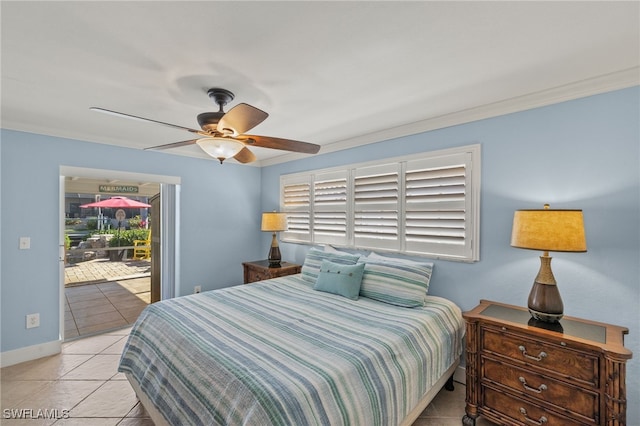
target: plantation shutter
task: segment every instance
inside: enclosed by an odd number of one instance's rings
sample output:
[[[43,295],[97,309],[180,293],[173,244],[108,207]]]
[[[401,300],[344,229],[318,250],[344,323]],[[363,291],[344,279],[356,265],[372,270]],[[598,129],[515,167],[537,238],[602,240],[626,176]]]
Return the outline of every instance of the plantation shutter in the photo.
[[[407,161],[405,179],[405,250],[409,253],[418,253],[436,256],[440,255],[457,258],[472,259],[472,235],[469,231],[472,219],[470,186],[471,154],[465,152],[438,157]]]
[[[480,144],[448,149],[326,169],[281,176],[281,209],[288,214],[289,230],[280,235],[283,241],[317,244],[328,244],[355,249],[380,250],[427,257],[470,262],[479,260],[480,177]]]
[[[281,178],[281,206],[283,212],[287,213],[288,230],[281,233],[281,239],[296,242],[311,242],[311,191],[310,176],[303,176],[301,177],[285,177]]]
[[[324,244],[334,244],[345,245],[347,242],[347,192],[348,174],[346,170],[317,174],[315,176],[313,186],[313,230],[314,242]]]
[[[399,163],[395,163],[354,169],[354,243],[356,247],[375,249],[379,248],[400,250],[399,227]]]

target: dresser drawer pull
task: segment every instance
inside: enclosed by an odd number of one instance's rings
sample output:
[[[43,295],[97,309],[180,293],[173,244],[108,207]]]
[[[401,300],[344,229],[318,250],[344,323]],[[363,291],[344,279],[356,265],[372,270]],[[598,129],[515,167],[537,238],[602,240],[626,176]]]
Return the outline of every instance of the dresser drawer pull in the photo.
[[[531,423],[539,426],[542,425],[548,421],[548,420],[545,416],[541,416],[539,420],[535,420],[528,417],[527,412],[524,408],[520,407],[520,413],[524,416],[525,420]]]
[[[537,361],[541,361],[543,358],[547,357],[547,354],[543,351],[540,352],[538,356],[532,356],[528,354],[527,353],[525,346],[521,345],[518,348],[522,353],[523,356],[529,359]]]
[[[525,389],[529,391],[537,393],[541,393],[542,391],[547,390],[547,386],[545,384],[541,384],[538,388],[535,388],[530,386],[526,383],[526,379],[523,377],[519,377],[519,381],[523,384],[524,389]]]

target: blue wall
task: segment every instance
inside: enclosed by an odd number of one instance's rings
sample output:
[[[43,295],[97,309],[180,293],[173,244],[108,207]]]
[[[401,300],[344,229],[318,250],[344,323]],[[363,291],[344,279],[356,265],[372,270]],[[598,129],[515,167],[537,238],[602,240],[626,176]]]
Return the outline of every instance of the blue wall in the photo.
[[[174,176],[181,177],[180,269],[181,295],[192,293],[194,285],[201,285],[204,291],[242,282],[242,261],[262,258],[260,223],[260,169],[227,163],[220,165],[217,161],[174,156],[156,152],[136,150],[25,133],[3,130],[1,134],[1,254],[1,352],[57,340],[59,331],[59,285],[58,242],[61,219],[59,215],[59,183],[60,165]],[[25,314],[40,312],[41,327],[26,330]],[[20,236],[31,236],[31,250],[18,250]]]
[[[481,237],[481,261],[473,264],[436,260],[429,293],[453,299],[464,311],[473,308],[481,298],[524,306],[540,263],[537,252],[512,248],[509,244],[513,213],[518,208],[541,208],[545,202],[556,208],[578,208],[584,211],[588,253],[553,253],[552,267],[565,304],[565,314],[628,327],[630,331],[625,344],[635,354],[627,369],[628,401],[640,401],[640,282],[640,87],[628,89],[379,143],[279,165],[263,168],[262,183],[263,204],[267,209],[278,205],[279,175],[476,143],[482,144]],[[280,243],[283,259],[302,263],[308,246]],[[640,419],[639,404],[629,403],[628,419]],[[268,245],[268,238],[263,238],[263,245]]]

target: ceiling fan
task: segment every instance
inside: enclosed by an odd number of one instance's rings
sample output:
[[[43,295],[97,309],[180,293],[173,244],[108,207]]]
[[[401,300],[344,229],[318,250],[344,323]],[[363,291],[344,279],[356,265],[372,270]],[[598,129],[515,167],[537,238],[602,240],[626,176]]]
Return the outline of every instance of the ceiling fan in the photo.
[[[256,156],[249,150],[248,146],[262,147],[302,153],[314,154],[319,151],[320,145],[288,139],[254,135],[246,135],[245,133],[262,122],[268,117],[267,113],[253,106],[243,103],[238,104],[225,113],[223,107],[234,99],[234,93],[221,88],[212,88],[207,91],[208,96],[219,106],[219,112],[203,112],[196,117],[201,130],[194,129],[146,118],[114,111],[98,107],[91,107],[90,110],[141,121],[150,122],[178,129],[182,129],[199,136],[198,138],[145,148],[153,150],[161,150],[196,144],[209,155],[219,160],[221,164],[228,158],[233,158],[241,163],[249,163],[256,160]]]

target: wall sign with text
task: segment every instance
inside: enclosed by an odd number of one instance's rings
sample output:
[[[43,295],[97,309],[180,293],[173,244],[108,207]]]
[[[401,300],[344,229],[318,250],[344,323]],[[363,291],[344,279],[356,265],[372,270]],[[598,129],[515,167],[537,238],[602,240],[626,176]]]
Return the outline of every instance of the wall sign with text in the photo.
[[[114,193],[125,193],[129,194],[134,193],[139,193],[139,187],[130,185],[99,185],[99,192]]]

